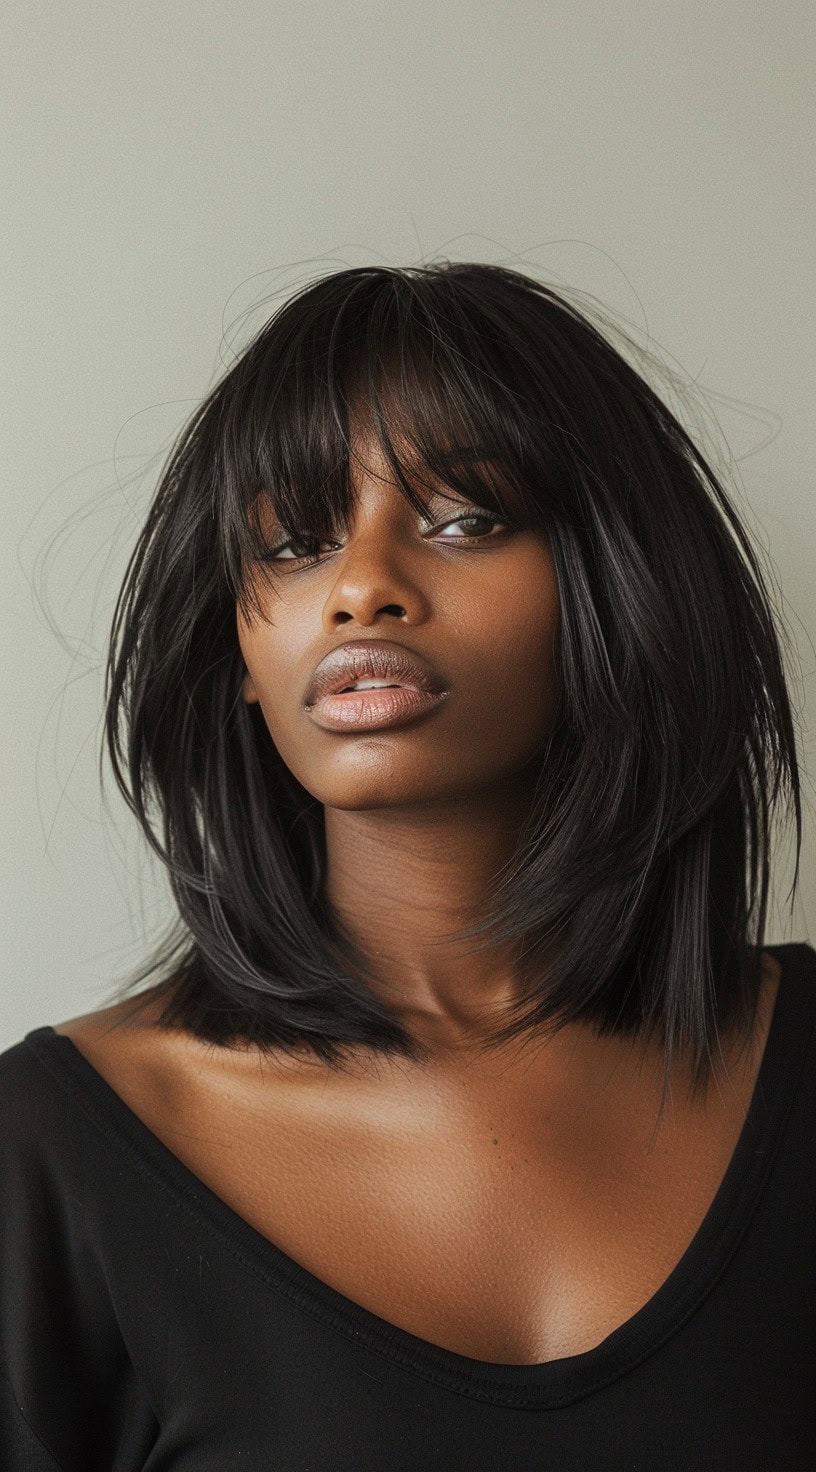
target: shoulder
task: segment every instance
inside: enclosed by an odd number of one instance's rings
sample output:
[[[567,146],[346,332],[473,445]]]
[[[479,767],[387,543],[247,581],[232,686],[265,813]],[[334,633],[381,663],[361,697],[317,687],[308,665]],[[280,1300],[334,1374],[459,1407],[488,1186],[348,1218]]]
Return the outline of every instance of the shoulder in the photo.
[[[44,1030],[38,1028],[0,1052],[0,1116],[3,1120],[2,1139],[3,1155],[7,1155],[9,1148],[24,1137],[29,1136],[43,1125],[45,1116],[58,1104],[60,1092],[48,1063],[49,1051],[47,1038],[38,1039]]]
[[[75,1041],[98,1037],[108,1034],[133,1036],[139,1029],[155,1028],[160,1009],[158,997],[154,988],[135,996],[52,1024],[54,1031]]]
[[[127,1080],[129,1072],[147,1077],[149,1086],[151,1048],[142,1049],[148,1066],[128,1065],[138,1030],[132,1000],[45,1026],[35,1028],[0,1054],[0,1116],[4,1120],[0,1138],[0,1173],[3,1193],[37,1179],[52,1192],[66,1188],[97,1154],[99,1123],[105,1107],[77,1070],[77,1059],[61,1040],[66,1037],[104,1080],[116,1088],[119,1076]]]

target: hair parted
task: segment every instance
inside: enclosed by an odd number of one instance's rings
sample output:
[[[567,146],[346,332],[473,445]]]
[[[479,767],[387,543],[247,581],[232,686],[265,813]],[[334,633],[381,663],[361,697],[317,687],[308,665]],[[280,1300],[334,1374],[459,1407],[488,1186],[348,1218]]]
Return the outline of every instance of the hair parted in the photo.
[[[510,940],[529,964],[546,955],[539,980],[489,1045],[587,1020],[602,1034],[658,1037],[666,1048],[666,1079],[677,1051],[689,1052],[697,1085],[705,1088],[722,1034],[754,1028],[767,913],[771,814],[784,790],[795,809],[797,884],[801,841],[800,785],[794,724],[774,614],[757,555],[723,484],[668,406],[584,313],[540,281],[503,266],[445,261],[403,268],[355,267],[325,275],[286,299],[191,416],[167,460],[115,604],[106,670],[104,740],[118,787],[166,869],[179,913],[158,952],[117,990],[120,996],[157,975],[162,1027],[180,1027],[214,1044],[308,1052],[338,1068],[348,1047],[421,1060],[424,1050],[367,983],[367,962],[324,898],[324,809],[294,778],[274,747],[260,708],[240,698],[245,669],[236,631],[236,607],[258,617],[257,579],[247,576],[267,551],[254,507],[266,495],[288,534],[327,539],[351,517],[350,420],[362,404],[404,495],[415,506],[418,466],[502,515],[510,487],[513,521],[546,531],[558,580],[560,723],[542,762],[534,801],[512,861],[498,876],[484,920],[460,934],[479,949]],[[478,462],[451,470],[445,451],[463,435],[504,471],[501,485],[480,476]]]

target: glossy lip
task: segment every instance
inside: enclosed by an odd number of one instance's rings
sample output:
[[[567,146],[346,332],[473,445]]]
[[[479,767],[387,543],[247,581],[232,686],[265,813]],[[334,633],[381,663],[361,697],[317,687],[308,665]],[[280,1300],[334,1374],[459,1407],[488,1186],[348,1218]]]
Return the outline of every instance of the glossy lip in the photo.
[[[323,729],[342,732],[367,732],[404,725],[431,711],[446,700],[448,692],[433,693],[413,687],[400,686],[395,688],[386,688],[324,695],[308,709],[310,717]]]
[[[385,640],[350,641],[330,651],[317,666],[304,697],[304,707],[310,711],[323,697],[335,695],[345,687],[365,678],[383,679],[407,689],[435,696],[447,693],[444,682],[422,656],[395,641]],[[358,699],[367,693],[377,695],[389,692],[359,692]]]

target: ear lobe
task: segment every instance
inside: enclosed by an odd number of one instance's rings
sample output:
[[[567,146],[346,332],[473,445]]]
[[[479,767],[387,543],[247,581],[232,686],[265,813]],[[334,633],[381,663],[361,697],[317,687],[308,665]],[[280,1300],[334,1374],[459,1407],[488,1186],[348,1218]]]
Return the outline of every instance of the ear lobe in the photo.
[[[259,698],[252,679],[251,675],[247,672],[242,684],[242,698],[247,703],[259,703]]]

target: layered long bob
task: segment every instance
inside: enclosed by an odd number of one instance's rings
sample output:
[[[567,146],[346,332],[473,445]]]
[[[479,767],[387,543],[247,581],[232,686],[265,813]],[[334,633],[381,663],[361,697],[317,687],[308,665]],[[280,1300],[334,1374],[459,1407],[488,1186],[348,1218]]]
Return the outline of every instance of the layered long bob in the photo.
[[[546,533],[558,579],[560,719],[543,758],[527,822],[478,923],[457,935],[475,950],[510,942],[532,980],[484,1046],[550,1034],[581,1018],[598,1033],[659,1041],[665,1051],[664,1092],[679,1053],[691,1061],[694,1090],[706,1088],[726,1035],[750,1037],[757,1017],[768,898],[771,816],[783,793],[794,804],[797,885],[802,818],[796,738],[774,610],[751,540],[723,484],[667,404],[584,311],[535,278],[498,265],[441,261],[407,268],[355,267],[319,277],[284,301],[192,415],[167,459],[116,602],[107,661],[103,742],[119,787],[168,874],[178,913],[158,950],[116,992],[122,998],[153,977],[149,994],[161,1000],[160,1027],[181,1028],[213,1044],[304,1053],[340,1070],[350,1049],[423,1061],[424,1049],[375,991],[367,958],[326,902],[324,808],[295,779],[276,750],[258,704],[246,704],[235,616],[265,617],[264,539],[256,507],[267,496],[287,535],[318,545],[349,525],[353,509],[350,428],[362,413],[378,439],[401,492],[420,513],[426,474],[511,522]],[[451,468],[450,445],[478,447],[481,458]]]

